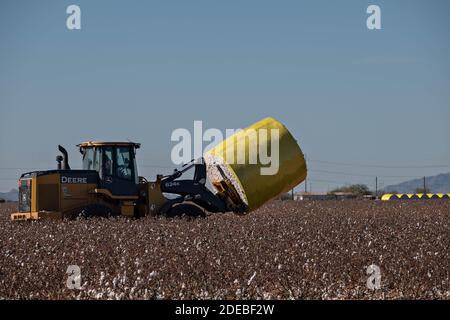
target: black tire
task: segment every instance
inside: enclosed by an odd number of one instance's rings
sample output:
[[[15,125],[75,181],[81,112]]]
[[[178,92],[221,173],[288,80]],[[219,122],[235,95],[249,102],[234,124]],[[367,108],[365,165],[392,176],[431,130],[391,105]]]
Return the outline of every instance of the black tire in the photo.
[[[199,218],[205,218],[206,216],[206,211],[201,208],[193,204],[181,203],[170,208],[166,214],[167,217],[172,218],[178,217]]]
[[[109,208],[105,206],[97,204],[94,204],[83,207],[78,214],[78,217],[83,218],[88,218],[99,217],[108,218],[113,216],[112,210]]]

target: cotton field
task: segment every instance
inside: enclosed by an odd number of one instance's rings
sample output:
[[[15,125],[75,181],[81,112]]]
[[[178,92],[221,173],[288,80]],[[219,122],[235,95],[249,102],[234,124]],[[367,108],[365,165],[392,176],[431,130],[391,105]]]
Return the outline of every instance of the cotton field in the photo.
[[[194,220],[185,218],[102,219],[23,222],[9,221],[9,214],[17,208],[15,204],[0,204],[0,299],[405,299],[450,299],[450,201],[437,200],[400,202],[356,201],[309,202],[275,201],[256,211],[243,216],[232,214],[216,214]]]

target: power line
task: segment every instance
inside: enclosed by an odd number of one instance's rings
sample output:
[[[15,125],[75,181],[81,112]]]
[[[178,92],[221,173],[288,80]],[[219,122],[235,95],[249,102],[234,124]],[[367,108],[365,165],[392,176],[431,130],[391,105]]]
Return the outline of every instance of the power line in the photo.
[[[374,178],[378,177],[387,178],[417,178],[417,176],[410,176],[390,175],[379,175],[361,174],[357,174],[345,172],[332,171],[326,170],[322,170],[312,169],[307,171],[320,173],[335,174],[344,175],[348,176],[363,177],[367,177]]]
[[[450,168],[450,164],[448,165],[414,165],[416,166],[410,165],[399,165],[397,166],[393,165],[387,166],[389,165],[380,165],[368,164],[354,163],[336,162],[326,161],[313,159],[309,159],[308,162],[313,162],[332,165],[342,166],[363,167],[377,168],[392,169],[412,169],[433,168]]]
[[[327,179],[312,179],[308,178],[308,181],[317,182],[325,183],[329,183],[341,185],[343,184],[346,185],[344,184],[349,184],[349,182],[347,181],[343,182],[345,181],[326,180]]]
[[[377,165],[363,164],[349,163],[335,162],[319,160],[310,159],[307,161],[312,162],[335,165],[346,166],[354,166],[376,168],[387,168],[391,169],[408,168],[437,168],[450,167],[450,165],[439,165],[433,166],[429,165],[417,166],[389,166]],[[350,177],[387,178],[417,178],[416,176],[396,175],[384,175],[362,174],[328,170],[312,169],[308,171],[312,172],[329,174],[344,175]],[[38,167],[0,167],[0,170],[20,170],[24,171],[39,170],[48,170],[48,168]],[[149,164],[141,164],[137,167],[147,168],[168,169],[173,169],[177,166],[168,166]],[[342,184],[347,182],[323,179],[310,179],[311,181],[320,182]],[[10,181],[18,179],[0,178],[0,180],[8,180]]]
[[[389,165],[369,164],[357,163],[337,162],[329,161],[314,159],[308,159],[308,162],[312,162],[331,165],[341,166],[364,167],[374,168],[395,169],[409,169],[432,168],[450,168],[450,164],[432,165]],[[46,170],[49,168],[39,167],[0,167],[0,170]],[[139,166],[142,167],[156,168],[171,169],[177,166],[168,166],[152,164],[143,164]],[[411,176],[384,176],[387,177],[413,177]],[[365,174],[360,176],[366,176]],[[342,174],[347,174],[346,172]]]

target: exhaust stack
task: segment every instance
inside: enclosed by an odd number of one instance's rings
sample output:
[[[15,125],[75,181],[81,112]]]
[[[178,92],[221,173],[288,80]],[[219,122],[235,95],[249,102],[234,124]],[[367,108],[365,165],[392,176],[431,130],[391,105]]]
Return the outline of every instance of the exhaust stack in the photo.
[[[63,156],[59,155],[57,156],[56,157],[57,165],[57,169],[60,170],[62,169],[62,166]]]
[[[68,161],[68,154],[65,148],[60,145],[58,145],[58,148],[60,152],[61,152],[63,156],[62,157],[62,170],[70,170],[70,167]],[[60,162],[57,160],[59,162],[58,167],[59,169],[60,165]]]

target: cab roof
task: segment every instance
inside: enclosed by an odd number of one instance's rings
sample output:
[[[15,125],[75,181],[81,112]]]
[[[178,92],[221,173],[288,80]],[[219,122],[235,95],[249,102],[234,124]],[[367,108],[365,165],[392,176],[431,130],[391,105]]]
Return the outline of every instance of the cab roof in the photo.
[[[86,141],[88,142],[83,142],[77,145],[77,147],[83,148],[90,147],[112,146],[131,146],[135,148],[136,149],[140,148],[140,143],[130,142],[115,142],[95,141]]]

